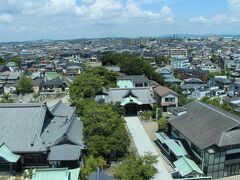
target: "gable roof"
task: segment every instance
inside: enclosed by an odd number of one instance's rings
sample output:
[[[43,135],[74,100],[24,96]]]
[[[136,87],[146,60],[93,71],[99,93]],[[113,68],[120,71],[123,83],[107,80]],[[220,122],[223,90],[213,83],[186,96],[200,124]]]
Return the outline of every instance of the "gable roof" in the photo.
[[[51,180],[55,179],[60,180],[78,180],[79,178],[80,167],[75,169],[69,170],[66,168],[48,168],[46,169],[36,169],[34,173],[33,174],[32,180]]]
[[[120,79],[130,79],[131,80],[136,84],[148,83],[150,80],[146,77],[142,75],[126,75],[128,76],[124,76],[124,77]]]
[[[15,154],[11,152],[9,148],[4,144],[2,144],[0,148],[0,157],[1,157],[7,161],[10,162],[14,163],[18,161],[20,159],[20,155]]]
[[[195,172],[199,174],[204,174],[201,169],[197,166],[195,162],[190,159],[189,159],[184,156],[182,157],[178,160],[173,163],[175,165],[179,172],[182,177],[186,176],[193,172]]]
[[[64,144],[60,145],[54,146],[50,148],[50,152],[48,158],[49,161],[65,161],[78,160],[80,158],[81,152],[82,147],[77,145]]]
[[[134,88],[130,89],[122,88],[110,88],[109,91],[109,95],[107,100],[106,101],[115,103],[118,102],[122,102],[125,97],[130,94],[134,95],[135,98],[136,96],[137,101],[141,102],[143,104],[151,104],[155,103],[155,100],[154,100],[151,92],[149,88]],[[130,92],[132,93],[129,93]]]
[[[83,139],[83,124],[80,120],[80,118],[75,117],[74,113],[75,111],[75,107],[71,107],[66,105],[60,100],[57,104],[50,108],[50,110],[54,117],[44,126],[44,129],[41,135],[41,137],[46,146],[51,146],[56,145],[65,139],[70,141],[72,143],[77,145],[84,146]]]
[[[11,103],[13,104],[0,104],[0,116],[1,114],[0,123],[0,129],[1,127],[0,136],[0,144],[5,143],[9,149],[13,152],[45,151],[46,147],[42,143],[41,139],[39,137],[41,130],[43,122],[44,122],[47,111],[47,107],[44,103],[34,104],[17,104]]]
[[[84,148],[85,148],[83,140],[83,125],[79,118],[75,117],[75,108],[67,106],[60,101],[56,105],[51,108],[48,108],[45,103],[33,104],[0,104],[0,116],[1,114],[0,123],[0,144],[6,144],[10,151],[14,153],[33,152],[40,152],[47,151],[51,145],[51,147],[58,144],[60,142],[65,139],[71,142],[71,144],[75,144]]]
[[[98,167],[97,170],[93,173],[92,173],[88,179],[89,180],[114,180],[114,178],[113,177],[108,175],[102,171],[98,170],[100,169]]]
[[[158,85],[160,86],[158,86],[155,88],[154,89],[155,92],[161,97],[165,96],[169,94],[171,94],[177,96],[178,96],[178,94],[172,90],[166,87],[162,86]]]
[[[221,109],[211,105],[202,103],[202,102],[195,101],[185,106],[187,112],[179,116],[168,119],[168,122],[184,135],[187,138],[193,143],[201,149],[203,149],[209,146],[214,144],[218,146],[225,146],[231,144],[229,140],[225,141],[224,132],[229,132],[235,127],[240,126],[240,117]],[[234,142],[239,145],[240,139],[235,139]],[[222,142],[224,138],[224,143]],[[234,137],[236,136],[231,136]]]
[[[52,79],[43,83],[42,86],[53,85],[63,85],[64,84],[63,80],[62,80],[58,77],[53,79]]]

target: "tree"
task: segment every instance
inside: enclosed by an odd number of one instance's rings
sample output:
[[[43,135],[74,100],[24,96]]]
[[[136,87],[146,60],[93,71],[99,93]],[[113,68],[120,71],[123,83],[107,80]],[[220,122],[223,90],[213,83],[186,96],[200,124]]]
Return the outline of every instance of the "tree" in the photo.
[[[21,77],[16,88],[17,95],[18,94],[25,94],[33,92],[33,90],[31,82],[32,81],[31,78],[29,78],[24,76],[22,77]]]
[[[210,60],[213,62],[211,63],[216,63],[220,60],[220,56],[216,54],[212,54],[212,56]]]
[[[77,100],[85,98],[94,98],[96,93],[100,91],[102,91],[103,83],[101,79],[101,78],[98,77],[93,75],[91,77],[91,75],[87,73],[83,73],[75,79],[73,83],[70,87],[70,98],[74,101],[76,102]]]
[[[164,79],[163,78],[160,74],[156,73],[154,69],[151,65],[149,61],[147,60],[142,59],[136,56],[124,53],[106,53],[101,59],[103,65],[117,65],[120,67],[121,71],[122,72],[128,75],[144,75],[150,79],[155,81],[159,83],[159,84],[163,84],[164,83]]]
[[[0,63],[1,65],[6,63],[2,57],[0,57]]]
[[[81,99],[86,98],[94,98],[96,93],[102,91],[104,86],[106,88],[115,87],[116,85],[115,83],[118,76],[115,72],[109,71],[101,67],[97,67],[95,68],[87,68],[85,72],[76,78],[73,83],[70,87],[70,96],[72,101],[76,102]]]
[[[91,155],[89,155],[85,160],[84,166],[85,167],[81,168],[80,176],[81,174],[81,179],[88,179],[88,178],[91,174],[92,173],[95,171],[96,171],[97,168],[101,168],[101,169],[106,165],[106,161],[101,157],[94,157]]]
[[[167,132],[168,130],[168,125],[165,117],[163,115],[158,121],[158,125],[159,131]]]
[[[149,153],[148,153],[141,157],[135,157],[137,156],[133,153],[132,153],[122,161],[116,168],[115,173],[114,173],[117,179],[124,180],[147,180],[154,176],[157,172],[157,170],[154,166],[155,163],[157,163],[157,156],[154,156]]]
[[[157,56],[156,58],[155,56],[155,61],[158,66],[163,65],[169,65],[171,61],[170,58],[170,57],[161,56]]]
[[[11,61],[15,62],[18,67],[20,67],[21,63],[21,58],[16,56],[15,56],[11,58]]]
[[[88,148],[88,152],[95,157],[101,156],[108,161],[115,160],[118,158],[123,156],[127,151],[130,141],[127,132],[125,128],[124,121],[118,112],[114,111],[111,105],[101,104],[97,104],[96,102],[88,100],[89,101],[85,101],[85,105],[81,111],[82,113],[82,119],[84,126],[84,140]]]

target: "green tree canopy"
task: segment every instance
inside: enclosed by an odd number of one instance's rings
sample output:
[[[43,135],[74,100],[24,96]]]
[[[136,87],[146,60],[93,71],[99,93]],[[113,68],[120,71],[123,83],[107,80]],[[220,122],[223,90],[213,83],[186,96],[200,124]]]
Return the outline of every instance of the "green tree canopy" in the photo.
[[[212,54],[212,56],[210,60],[214,63],[216,63],[220,60],[220,56],[216,54]]]
[[[18,67],[20,67],[22,61],[20,57],[16,56],[15,56],[11,58],[11,61],[15,62]]]
[[[165,117],[163,115],[158,121],[158,125],[159,131],[167,132],[168,130],[168,125]]]
[[[0,57],[0,65],[5,64],[6,63],[2,57]]]
[[[33,92],[33,90],[31,82],[32,82],[31,78],[29,78],[25,76],[24,76],[22,77],[21,77],[18,83],[16,88],[17,94],[25,94]]]
[[[132,153],[122,161],[116,168],[115,175],[117,179],[124,180],[147,180],[154,176],[157,172],[157,170],[154,166],[155,163],[157,163],[157,157],[152,155],[149,153],[141,157],[137,157]]]
[[[78,99],[87,98],[93,98],[97,92],[101,91],[103,86],[103,82],[102,82],[101,78],[95,75],[91,75],[85,72],[79,76],[75,79],[73,83],[70,87],[70,96],[73,101],[77,101]]]
[[[155,60],[156,64],[160,66],[161,65],[169,65],[171,61],[170,58],[170,57],[161,56],[157,56],[156,58],[155,56]]]
[[[81,104],[85,104],[83,108],[78,112],[82,112],[82,119],[84,126],[84,140],[88,148],[89,153],[96,157],[101,156],[105,158],[106,160],[110,161],[118,158],[123,156],[127,151],[130,142],[124,123],[124,121],[118,112],[114,111],[112,105],[98,104],[93,101],[89,100],[85,100]]]
[[[71,99],[75,102],[81,99],[86,98],[94,98],[96,93],[102,91],[104,86],[106,88],[117,86],[115,84],[117,76],[116,72],[109,71],[101,67],[96,67],[98,68],[87,68],[87,70],[75,79],[73,83],[70,87],[70,95]]]
[[[101,169],[106,165],[106,161],[101,157],[94,157],[91,155],[89,156],[85,159],[84,167],[82,168],[81,169],[80,176],[81,174],[81,179],[85,180],[89,178],[88,177],[92,174],[91,173],[95,172],[97,168],[101,168]]]
[[[148,77],[148,78],[157,82],[160,84],[162,84],[164,83],[164,79],[163,78],[160,74],[156,73],[154,69],[151,65],[149,61],[147,60],[142,59],[136,56],[124,53],[106,53],[101,59],[103,65],[116,65],[120,66],[121,72],[122,72],[128,75],[144,75]]]

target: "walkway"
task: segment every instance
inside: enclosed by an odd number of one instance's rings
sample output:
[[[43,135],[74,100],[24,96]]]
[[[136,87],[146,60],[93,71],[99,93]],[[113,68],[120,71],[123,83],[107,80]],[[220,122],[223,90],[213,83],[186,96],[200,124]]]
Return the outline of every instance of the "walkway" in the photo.
[[[138,117],[125,117],[125,121],[127,122],[127,126],[131,134],[133,140],[137,149],[138,154],[141,156],[143,156],[146,152],[150,152],[154,155],[160,156],[156,150],[144,129]],[[158,163],[154,165],[157,168],[158,172],[153,178],[153,179],[160,180],[171,180],[173,179],[171,175],[168,171],[164,164],[164,163],[160,157],[158,157]]]

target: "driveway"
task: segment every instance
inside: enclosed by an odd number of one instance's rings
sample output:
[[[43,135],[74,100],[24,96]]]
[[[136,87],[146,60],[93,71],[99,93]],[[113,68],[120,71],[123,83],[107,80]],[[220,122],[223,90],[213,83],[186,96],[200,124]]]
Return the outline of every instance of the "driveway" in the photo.
[[[159,155],[152,142],[149,138],[143,127],[141,122],[138,117],[125,117],[125,121],[127,122],[127,126],[130,132],[132,138],[137,149],[138,154],[141,156],[142,156],[147,152],[153,153],[151,154],[154,155],[160,156]],[[158,162],[155,166],[157,168],[158,172],[153,178],[153,179],[160,180],[173,180],[173,179],[171,175],[168,171],[164,163],[160,157],[157,158]]]

